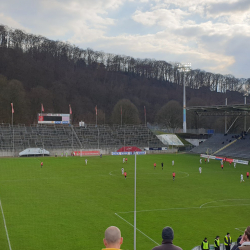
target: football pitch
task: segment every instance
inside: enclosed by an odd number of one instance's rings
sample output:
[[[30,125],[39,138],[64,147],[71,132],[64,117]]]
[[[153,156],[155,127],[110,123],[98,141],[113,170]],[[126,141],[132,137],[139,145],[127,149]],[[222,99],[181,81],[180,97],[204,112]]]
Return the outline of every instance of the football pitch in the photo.
[[[0,198],[1,202],[0,219],[0,250],[39,250],[100,249],[104,248],[103,242],[104,232],[106,228],[112,225],[119,227],[124,238],[124,242],[121,248],[125,250],[133,250],[134,222],[134,176],[135,156],[128,156],[128,163],[122,163],[123,156],[102,156],[104,157],[72,157],[0,158]],[[198,155],[178,154],[167,154],[165,155],[142,155],[136,157],[137,167],[137,250],[151,249],[161,242],[161,232],[163,227],[170,226],[174,229],[175,235],[174,244],[179,246],[185,250],[200,245],[205,236],[211,245],[216,235],[220,236],[221,242],[228,231],[231,235],[234,242],[250,223],[249,217],[250,199],[250,179],[246,180],[246,172],[250,170],[249,166],[237,164],[236,168],[226,162],[222,171],[219,161],[213,160],[205,164],[203,159],[201,175],[198,170],[200,165]],[[127,179],[120,173],[123,166],[127,174]],[[240,183],[240,173],[244,175],[245,182]],[[173,170],[176,174],[174,182],[172,178]],[[154,162],[158,163],[155,170],[153,166]],[[42,169],[40,165],[42,160],[44,164]],[[89,159],[86,167],[85,158]],[[161,162],[165,163],[163,168],[161,168]],[[172,167],[172,159],[176,163]]]

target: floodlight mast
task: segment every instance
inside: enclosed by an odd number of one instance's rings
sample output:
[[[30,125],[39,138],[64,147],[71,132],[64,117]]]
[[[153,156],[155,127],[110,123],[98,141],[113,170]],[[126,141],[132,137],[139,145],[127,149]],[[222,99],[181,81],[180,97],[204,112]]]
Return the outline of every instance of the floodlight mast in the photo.
[[[191,69],[191,63],[187,63],[181,64],[182,63],[177,63],[176,65],[178,69],[178,71],[184,73],[183,78],[183,133],[186,133],[187,128],[186,127],[186,98],[185,81],[185,73],[190,71]]]

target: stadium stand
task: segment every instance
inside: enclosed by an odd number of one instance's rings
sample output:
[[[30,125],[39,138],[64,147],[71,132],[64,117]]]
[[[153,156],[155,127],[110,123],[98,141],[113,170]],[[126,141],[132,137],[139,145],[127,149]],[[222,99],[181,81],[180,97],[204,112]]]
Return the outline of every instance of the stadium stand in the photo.
[[[79,148],[84,149],[119,148],[125,145],[127,146],[148,147],[163,147],[165,146],[156,136],[151,130],[144,126],[138,125],[123,125],[125,126],[115,125],[111,126],[107,125],[89,125],[86,127],[63,125],[33,125],[27,126],[20,124],[12,127],[10,124],[0,124],[0,150],[13,150],[13,138],[14,140],[14,148],[17,150],[23,150],[30,147],[37,147],[49,149],[72,148],[72,149]]]
[[[212,150],[212,154],[216,153],[216,156],[232,157],[238,158],[249,159],[250,157],[250,150],[249,152],[250,144],[250,136],[247,134],[243,135],[221,134],[214,134],[214,135],[202,143],[198,146],[192,149],[191,152],[199,154],[206,154],[208,149]]]

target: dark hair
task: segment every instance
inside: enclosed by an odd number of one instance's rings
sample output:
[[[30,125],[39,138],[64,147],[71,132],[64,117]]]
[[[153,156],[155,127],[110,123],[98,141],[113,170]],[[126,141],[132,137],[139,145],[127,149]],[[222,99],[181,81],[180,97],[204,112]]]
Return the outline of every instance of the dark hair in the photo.
[[[248,240],[250,240],[250,226],[248,226],[245,231],[245,235],[247,236]]]

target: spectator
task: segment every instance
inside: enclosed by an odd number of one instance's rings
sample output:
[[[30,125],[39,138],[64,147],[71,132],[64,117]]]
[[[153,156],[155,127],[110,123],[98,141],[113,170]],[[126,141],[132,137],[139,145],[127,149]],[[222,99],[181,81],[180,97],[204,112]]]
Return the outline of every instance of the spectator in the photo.
[[[172,240],[173,242],[174,236],[174,232],[172,228],[170,227],[165,227],[164,229],[163,227],[162,234],[162,245],[154,247],[152,250],[183,250],[180,247],[173,245]]]
[[[241,236],[240,234],[237,240],[237,244],[239,244],[242,238],[242,234]]]
[[[226,250],[230,250],[231,244],[232,244],[232,240],[230,234],[231,233],[227,233],[227,234],[224,238],[224,244],[226,248]]]
[[[107,228],[105,232],[105,238],[103,240],[104,244],[106,248],[104,249],[111,249],[115,250],[116,249],[120,249],[120,247],[123,242],[123,237],[121,237],[121,233],[119,229],[120,228],[118,228],[114,226],[111,226]]]
[[[209,248],[209,244],[206,237],[205,237],[201,244],[201,249],[204,250],[208,250]]]
[[[242,235],[239,235],[238,240],[237,238],[237,243],[235,244],[231,250],[239,250],[238,246],[239,247],[240,246],[240,242],[242,237]]]
[[[220,250],[220,245],[219,236],[216,236],[215,240],[214,241],[214,249],[216,250]]]
[[[250,226],[248,226],[245,231],[242,237],[240,242],[241,246],[239,246],[239,250],[249,250],[250,248]]]

